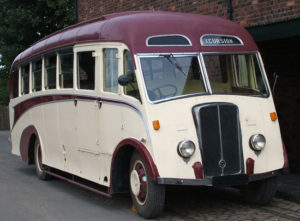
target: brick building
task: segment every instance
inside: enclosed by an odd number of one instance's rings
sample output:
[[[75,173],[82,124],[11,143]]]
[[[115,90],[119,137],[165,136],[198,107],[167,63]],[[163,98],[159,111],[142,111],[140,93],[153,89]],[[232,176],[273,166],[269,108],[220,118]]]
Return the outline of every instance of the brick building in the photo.
[[[139,10],[157,10],[194,13],[204,14],[218,16],[233,20],[246,28],[257,43],[265,63],[265,67],[272,86],[273,80],[273,73],[278,72],[280,77],[275,93],[274,98],[281,126],[282,137],[286,145],[290,164],[291,171],[300,173],[300,118],[297,113],[300,113],[300,6],[300,0],[246,0],[242,1],[232,0],[161,0],[112,0],[108,1],[98,0],[77,0],[77,18],[79,22],[87,20],[102,15],[117,12]]]

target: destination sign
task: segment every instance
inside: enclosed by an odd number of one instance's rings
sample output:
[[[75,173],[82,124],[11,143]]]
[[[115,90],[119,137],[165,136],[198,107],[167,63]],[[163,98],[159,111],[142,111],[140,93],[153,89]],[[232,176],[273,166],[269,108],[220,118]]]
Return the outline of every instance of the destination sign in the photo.
[[[243,42],[238,38],[234,36],[218,35],[203,35],[201,38],[201,45],[204,46],[232,46],[243,45]]]

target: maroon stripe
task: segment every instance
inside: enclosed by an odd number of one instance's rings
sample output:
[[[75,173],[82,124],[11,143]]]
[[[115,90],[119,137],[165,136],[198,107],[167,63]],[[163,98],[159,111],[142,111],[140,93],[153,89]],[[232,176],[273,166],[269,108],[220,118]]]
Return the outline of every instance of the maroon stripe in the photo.
[[[28,110],[34,107],[35,106],[45,103],[61,101],[70,100],[74,100],[75,104],[76,107],[77,100],[89,100],[101,102],[101,101],[105,102],[114,103],[125,105],[130,107],[138,111],[139,111],[137,108],[130,104],[125,102],[114,100],[98,97],[87,96],[66,94],[61,95],[57,94],[59,95],[49,95],[41,96],[30,98],[14,106],[14,118],[13,127],[22,115]]]

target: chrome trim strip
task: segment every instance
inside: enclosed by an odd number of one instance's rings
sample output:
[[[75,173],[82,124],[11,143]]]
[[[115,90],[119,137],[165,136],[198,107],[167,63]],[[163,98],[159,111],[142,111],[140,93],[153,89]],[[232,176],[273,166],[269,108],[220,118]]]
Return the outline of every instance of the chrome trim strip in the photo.
[[[212,94],[212,89],[210,81],[208,75],[204,60],[203,53],[200,53],[200,62],[201,60],[200,65],[201,63],[200,67],[201,65],[203,70],[203,75],[204,75],[208,91],[209,94]]]

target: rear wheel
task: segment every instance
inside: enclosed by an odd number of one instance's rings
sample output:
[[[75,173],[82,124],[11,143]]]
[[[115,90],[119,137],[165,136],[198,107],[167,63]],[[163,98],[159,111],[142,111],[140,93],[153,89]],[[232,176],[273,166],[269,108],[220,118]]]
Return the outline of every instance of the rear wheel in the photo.
[[[268,179],[253,182],[241,188],[241,192],[243,195],[246,201],[253,204],[261,205],[265,205],[269,203],[271,201],[275,194],[277,189],[277,177],[273,177]]]
[[[149,171],[142,157],[138,152],[134,152],[131,158],[130,167],[130,183],[131,195],[133,203],[139,215],[145,218],[153,218],[159,216],[163,210],[164,206],[165,198],[165,186],[159,185],[154,181],[153,181],[149,175]]]
[[[49,174],[45,173],[45,170],[42,164],[42,153],[41,146],[38,140],[39,139],[36,139],[34,147],[34,160],[36,167],[36,172],[38,177],[42,180],[47,180],[51,178],[51,176]]]

